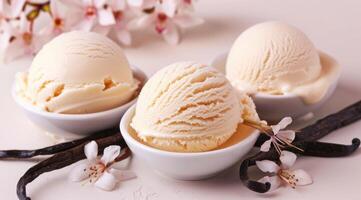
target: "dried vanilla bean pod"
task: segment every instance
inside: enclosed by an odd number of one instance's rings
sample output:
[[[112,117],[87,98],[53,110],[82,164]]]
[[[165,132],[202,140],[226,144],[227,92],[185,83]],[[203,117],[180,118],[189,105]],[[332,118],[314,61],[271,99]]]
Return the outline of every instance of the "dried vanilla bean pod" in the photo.
[[[84,143],[62,152],[58,153],[47,159],[42,161],[29,169],[19,180],[17,186],[17,195],[20,200],[30,200],[30,198],[26,196],[26,186],[35,179],[42,174],[48,172],[63,168],[85,158],[84,150],[85,142]],[[128,148],[120,133],[115,135],[111,135],[106,137],[95,140],[98,145],[98,152],[103,152],[104,148],[110,145],[119,145],[123,148]]]
[[[0,153],[0,159],[13,158],[23,159],[43,155],[50,155],[61,152],[74,147],[88,141],[95,140],[100,138],[105,137],[119,133],[119,128],[114,128],[98,132],[91,135],[83,138],[68,142],[66,142],[50,146],[38,149],[30,150],[1,150]]]
[[[341,110],[336,113],[329,115],[319,120],[313,124],[301,129],[301,130],[296,133],[296,137],[294,142],[301,141],[314,141],[319,139],[325,136],[331,132],[337,129],[341,128],[350,124],[360,119],[361,119],[361,101],[359,101]],[[262,145],[265,141],[269,139],[268,135],[261,134],[256,142],[256,146]]]
[[[351,154],[359,148],[360,144],[360,139],[354,138],[351,145],[346,145],[313,141],[301,141],[293,143],[304,150],[302,151],[292,148],[285,149],[304,156],[330,157],[338,157],[347,156]],[[249,179],[247,172],[249,167],[255,165],[256,161],[267,160],[277,161],[280,158],[274,147],[267,152],[260,152],[255,155],[250,157],[243,161],[240,167],[239,174],[241,180],[245,186],[251,190],[259,193],[263,193],[267,192],[270,188],[270,183],[262,183]]]

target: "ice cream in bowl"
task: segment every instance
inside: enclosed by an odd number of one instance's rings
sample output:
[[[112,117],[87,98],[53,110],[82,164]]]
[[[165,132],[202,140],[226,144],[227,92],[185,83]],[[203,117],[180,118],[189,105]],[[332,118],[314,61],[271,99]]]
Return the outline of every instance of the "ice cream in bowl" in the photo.
[[[240,160],[253,146],[259,134],[257,130],[242,124],[244,118],[259,120],[254,104],[248,96],[236,91],[222,73],[218,72],[215,68],[192,62],[178,62],[165,67],[150,78],[141,91],[137,103],[126,112],[120,123],[121,132],[126,142],[135,156],[143,160],[153,169],[167,176],[183,180],[196,180],[209,177],[231,166]]]
[[[46,44],[34,58],[28,71],[17,73],[13,91],[13,96],[15,100],[25,112],[31,121],[53,134],[57,134],[59,137],[69,139],[80,137],[101,130],[117,126],[123,113],[134,103],[142,86],[146,80],[146,76],[137,67],[131,67],[121,48],[115,42],[97,33],[74,31],[61,34]]]
[[[226,76],[234,87],[241,91],[252,95],[260,116],[262,119],[273,120],[278,120],[285,116],[299,117],[313,111],[322,105],[331,95],[335,89],[340,73],[340,67],[336,61],[329,55],[316,49],[314,45],[305,34],[298,29],[292,26],[282,22],[267,22],[255,25],[244,31],[236,40],[227,55],[223,55],[216,59],[213,64],[224,70]]]

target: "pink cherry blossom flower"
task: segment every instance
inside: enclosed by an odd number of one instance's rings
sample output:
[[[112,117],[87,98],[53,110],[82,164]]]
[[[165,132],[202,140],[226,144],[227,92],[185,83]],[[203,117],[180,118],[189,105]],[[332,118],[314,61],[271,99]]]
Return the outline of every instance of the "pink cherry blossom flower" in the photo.
[[[40,48],[44,43],[44,38],[42,38],[38,35],[33,33],[31,29],[31,22],[27,20],[25,13],[21,13],[20,18],[16,26],[12,24],[8,23],[2,26],[3,28],[3,32],[1,35],[1,39],[4,43],[1,49],[4,57],[4,62],[9,62],[13,60],[21,57],[35,54]]]
[[[77,0],[61,0],[66,3],[71,7],[77,9],[81,14],[79,23],[75,26],[75,29],[77,29],[85,31],[90,31],[94,29],[95,27],[99,29],[97,32],[100,32],[105,34],[108,29],[104,30],[100,27],[95,25],[107,26],[115,24],[115,19],[111,9],[107,4],[108,0],[81,0],[81,3]]]
[[[76,182],[80,181],[87,180],[95,186],[106,191],[110,191],[114,189],[118,181],[122,181],[132,179],[136,177],[134,173],[130,171],[124,170],[116,169],[112,167],[116,158],[120,155],[121,146],[112,145],[104,149],[103,155],[99,160],[98,155],[98,147],[97,142],[93,141],[84,146],[84,152],[87,159],[83,162],[81,162],[72,169],[69,175],[69,180]]]
[[[58,35],[63,32],[67,31],[68,30],[70,25],[69,20],[71,19],[67,18],[67,13],[65,9],[61,9],[60,2],[59,0],[51,0],[50,3],[50,10],[52,21],[52,23],[51,23],[42,30],[40,31],[42,35],[47,35],[51,38],[52,38]]]
[[[269,191],[272,191],[284,184],[290,185],[293,189],[297,186],[301,186],[308,185],[313,183],[312,177],[305,171],[301,169],[293,170],[289,169],[294,165],[297,157],[294,153],[287,151],[282,151],[280,158],[281,166],[277,165],[275,162],[268,160],[256,161],[256,165],[261,171],[272,174],[272,176],[266,176],[260,179],[259,182],[266,183],[270,183],[271,187]]]
[[[152,10],[150,14],[146,13],[143,14],[139,17],[131,21],[127,26],[131,29],[137,29],[144,28],[149,26],[153,26],[157,33],[163,36],[166,41],[171,44],[178,44],[180,40],[179,31],[180,28],[186,28],[198,25],[203,23],[203,19],[197,17],[190,13],[177,12],[177,1],[173,0],[167,0],[160,3],[159,2],[155,5],[154,10]]]

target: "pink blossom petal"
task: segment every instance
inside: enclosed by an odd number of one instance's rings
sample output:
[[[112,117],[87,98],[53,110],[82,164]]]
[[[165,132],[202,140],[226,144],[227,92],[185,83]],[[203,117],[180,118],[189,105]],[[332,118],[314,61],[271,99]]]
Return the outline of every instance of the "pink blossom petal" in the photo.
[[[24,44],[22,40],[22,39],[17,38],[8,45],[8,46],[4,51],[4,62],[7,63],[8,63],[15,60],[16,59],[22,58],[22,57],[30,55],[29,48],[26,46]]]
[[[267,182],[271,184],[271,186],[268,192],[270,192],[275,190],[280,187],[281,183],[281,181],[278,176],[274,176],[268,177],[270,176],[266,176],[262,178],[257,181],[263,183],[267,183]]]
[[[112,10],[108,7],[107,9],[102,9],[98,10],[98,18],[99,24],[103,25],[104,26],[112,25],[116,23]]]
[[[81,0],[82,1],[83,6],[92,6],[93,5],[93,2],[94,0]],[[96,0],[95,0],[96,1]]]
[[[112,0],[111,3],[111,5],[112,9],[116,11],[123,10],[126,8],[126,0]]]
[[[163,38],[170,44],[175,45],[179,43],[180,39],[179,33],[177,28],[174,24],[168,23],[167,27],[166,28],[162,33]]]
[[[272,125],[270,126],[272,129],[272,133],[273,131],[274,135],[277,135],[281,128],[280,125]]]
[[[161,4],[161,8],[164,13],[169,17],[174,17],[177,7],[177,0],[166,0],[168,1],[163,1]]]
[[[268,160],[264,160],[260,161],[256,161],[256,164],[259,169],[264,172],[277,173],[280,169],[280,168],[275,162]]]
[[[93,17],[88,17],[90,18],[86,18],[81,21],[78,25],[76,25],[75,29],[85,31],[91,31],[95,24],[95,19],[97,18]]]
[[[183,28],[187,28],[197,26],[204,23],[204,20],[201,18],[195,16],[189,15],[182,15],[174,18],[174,22],[178,25]]]
[[[19,16],[26,1],[27,0],[14,0],[12,1],[11,2],[11,17],[15,17]]]
[[[144,0],[127,0],[128,4],[131,6],[138,7],[142,6],[142,5],[144,2]]]
[[[59,5],[59,0],[51,0],[50,3],[50,7],[51,13],[53,18],[61,18],[64,16],[61,16]]]
[[[132,40],[131,36],[129,32],[130,31],[123,30],[119,30],[115,32],[116,34],[117,40],[123,44],[128,46],[129,45],[131,44]]]
[[[95,7],[100,9],[101,8],[106,4],[108,0],[93,0],[93,2],[95,6]]]
[[[94,141],[92,141],[90,142],[84,146],[84,153],[86,156],[86,157],[89,161],[93,161],[97,158],[98,152],[98,146],[96,142]]]
[[[260,150],[260,151],[264,152],[268,152],[271,146],[272,140],[270,139],[266,141],[261,145]]]
[[[293,171],[292,174],[295,175],[295,179],[297,180],[296,183],[296,185],[301,186],[308,185],[313,183],[312,177],[305,171],[301,169],[300,169]]]
[[[75,182],[81,181],[87,179],[89,176],[90,171],[88,170],[90,166],[91,166],[89,162],[87,162],[81,161],[81,162],[77,164],[74,168],[72,168],[68,177],[69,180]]]
[[[83,3],[82,5],[83,2],[79,0],[60,0],[61,2],[70,7],[74,7],[73,8],[75,7],[79,9],[81,7],[83,7]]]
[[[102,176],[93,184],[97,187],[101,189],[106,191],[110,191],[114,189],[117,182],[117,181],[116,177],[112,174],[106,171],[102,174]]]
[[[19,29],[21,30],[19,30],[21,33],[28,32],[29,28],[29,23],[26,17],[26,14],[25,13],[21,13],[20,16]]]
[[[133,179],[137,177],[135,173],[133,171],[125,170],[119,170],[112,168],[109,171],[109,173],[113,174],[119,181],[123,181]]]
[[[282,151],[279,160],[280,158],[280,160],[282,164],[283,165],[281,165],[283,169],[288,169],[292,166],[293,166],[297,158],[296,154],[293,153],[288,151]]]
[[[106,165],[111,162],[114,161],[115,158],[119,156],[121,147],[116,145],[111,145],[104,149],[103,155],[101,159],[102,163],[105,165]]]
[[[130,30],[135,30],[147,27],[148,26],[154,22],[155,22],[155,19],[153,15],[143,15],[142,17],[136,18],[132,20],[127,24],[127,28]]]
[[[294,140],[296,135],[295,136],[295,131],[291,130],[282,130],[284,131],[280,131],[277,133],[277,137],[282,138],[280,139],[285,140],[290,143]]]
[[[292,123],[292,118],[290,117],[284,117],[278,124],[280,127],[280,129],[284,129],[285,128]]]

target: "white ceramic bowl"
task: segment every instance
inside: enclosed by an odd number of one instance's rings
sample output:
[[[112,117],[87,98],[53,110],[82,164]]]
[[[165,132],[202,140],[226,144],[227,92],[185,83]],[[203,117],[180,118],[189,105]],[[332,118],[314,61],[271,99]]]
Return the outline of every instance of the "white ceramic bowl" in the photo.
[[[252,96],[253,101],[256,105],[257,111],[261,119],[269,121],[277,121],[281,119],[286,116],[289,116],[294,118],[301,117],[309,113],[314,111],[323,105],[331,96],[334,92],[338,83],[338,79],[330,85],[325,96],[318,102],[314,104],[305,104],[299,96],[292,94],[278,95],[274,95],[262,93],[258,93]],[[223,53],[217,57],[211,62],[211,66],[213,66],[223,73],[225,73],[225,68],[227,56],[227,53]],[[327,59],[333,62],[335,62],[332,57],[324,53],[320,52],[321,59]]]
[[[85,114],[65,114],[53,113],[44,111],[37,108],[33,105],[25,101],[15,93],[15,87],[13,87],[12,92],[12,96],[15,101],[33,123],[42,128],[51,134],[53,134],[57,137],[68,140],[75,139],[89,135],[97,131],[103,130],[109,128],[118,126],[120,120],[122,116],[129,107],[135,103],[137,98],[135,98],[129,102],[121,106],[115,108],[100,112]],[[142,82],[141,87],[143,86],[147,79],[146,75],[139,69],[135,67],[132,67],[133,72],[135,77]]]
[[[121,121],[120,126],[121,133],[127,144],[136,157],[138,157],[146,162],[149,167],[162,174],[169,177],[180,180],[198,180],[210,177],[228,168],[242,159],[245,154],[249,152],[256,142],[259,132],[256,130],[246,138],[238,143],[223,149],[215,150],[206,152],[192,153],[186,153],[172,152],[160,150],[154,148],[143,144],[135,139],[129,132],[129,126],[135,112],[135,104],[125,113]]]

